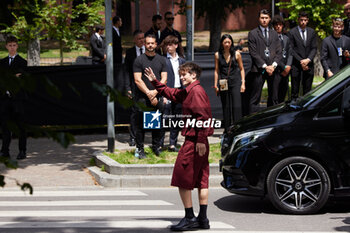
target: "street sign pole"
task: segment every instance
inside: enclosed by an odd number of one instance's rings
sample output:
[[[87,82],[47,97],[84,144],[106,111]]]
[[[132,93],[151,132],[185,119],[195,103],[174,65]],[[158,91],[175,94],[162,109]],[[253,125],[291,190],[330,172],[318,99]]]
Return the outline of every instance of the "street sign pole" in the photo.
[[[186,46],[186,60],[189,61],[193,61],[194,59],[193,39],[194,27],[194,8],[195,1],[193,0],[187,0],[186,5],[186,29],[187,33],[186,38],[187,39]]]
[[[112,88],[114,87],[113,78],[113,63],[112,30],[112,0],[105,0],[105,21],[106,29],[105,27],[106,37],[107,52],[106,65],[106,82],[108,86]],[[107,122],[108,144],[108,151],[110,152],[114,152],[115,146],[115,133],[114,124],[115,120],[114,109],[114,102],[110,102],[110,95],[108,95],[107,98]]]

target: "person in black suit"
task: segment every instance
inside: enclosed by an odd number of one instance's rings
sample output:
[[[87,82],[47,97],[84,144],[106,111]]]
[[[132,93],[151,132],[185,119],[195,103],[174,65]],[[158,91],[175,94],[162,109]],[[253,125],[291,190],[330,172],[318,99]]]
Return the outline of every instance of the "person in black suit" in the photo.
[[[293,59],[291,48],[290,40],[287,35],[283,34],[285,23],[284,19],[279,15],[275,15],[272,20],[272,24],[274,29],[278,34],[279,40],[281,44],[282,50],[282,58],[278,64],[277,68],[279,72],[279,76],[275,78],[274,85],[273,83],[274,88],[278,93],[278,103],[281,103],[285,101],[285,99],[287,92],[289,88],[289,74],[290,72]]]
[[[267,106],[271,106],[278,103],[278,92],[274,91],[273,85],[274,79],[278,76],[278,72],[276,69],[282,57],[282,53],[281,44],[278,38],[278,34],[272,29],[268,27],[271,19],[269,11],[264,9],[259,12],[259,26],[248,33],[248,45],[250,54],[252,58],[252,65],[250,79],[250,83],[247,87],[249,94],[250,92],[249,108],[250,113],[257,111],[260,102],[262,90],[265,80],[267,80],[268,88],[268,101]]]
[[[125,63],[125,70],[126,74],[125,83],[125,89],[129,98],[134,99],[135,89],[135,83],[133,73],[133,65],[136,58],[144,53],[145,53],[145,48],[144,43],[145,39],[144,34],[141,30],[135,30],[133,34],[133,38],[135,46],[132,47],[126,50]],[[130,138],[129,145],[131,146],[135,146],[136,142],[136,110],[135,106],[131,106],[130,125]]]
[[[9,128],[9,123],[13,123],[18,127],[19,149],[19,153],[17,157],[18,160],[26,158],[26,148],[27,140],[25,126],[24,101],[26,96],[24,91],[21,90],[15,94],[8,91],[0,95],[0,108],[2,132],[2,146],[1,150],[0,155],[4,157],[10,158],[9,149],[10,144],[11,140],[11,131]],[[6,47],[8,51],[9,55],[0,61],[0,68],[7,70],[9,75],[20,78],[22,74],[27,66],[27,61],[17,54],[18,44],[17,38],[13,36],[9,36],[6,40]]]
[[[160,38],[161,34],[160,30],[162,26],[162,16],[157,14],[158,15],[153,15],[152,20],[152,26],[145,34],[145,38],[148,35],[152,34],[156,36],[156,41],[159,48],[160,42]]]
[[[313,60],[316,54],[317,50],[317,46],[316,35],[315,31],[311,28],[307,26],[309,19],[307,12],[300,12],[298,18],[298,26],[297,26],[290,30],[288,36],[290,39],[292,47],[293,59],[291,77],[291,85],[292,93],[291,95],[292,99],[296,99],[299,94],[300,82],[302,84],[303,95],[311,90],[314,76],[314,65]]]
[[[343,35],[345,35],[349,37],[350,37],[350,4],[349,2],[344,5],[344,14],[345,14],[347,18],[344,21],[344,26]]]
[[[116,64],[121,64],[122,62],[122,54],[123,50],[121,40],[120,28],[122,25],[122,19],[118,16],[114,16],[112,20],[113,24],[112,36],[113,38],[113,63]]]
[[[163,51],[164,55],[166,54],[166,48],[164,44],[162,44],[163,41],[167,36],[172,35],[178,38],[179,41],[177,49],[177,52],[180,57],[184,57],[184,50],[182,46],[182,40],[181,35],[178,31],[173,28],[174,21],[174,17],[172,13],[172,12],[167,11],[164,15],[164,18],[166,25],[165,29],[161,32],[160,41],[161,44],[160,45]]]
[[[104,64],[104,63],[106,59],[106,53],[105,49],[106,49],[104,38],[102,36],[104,32],[104,27],[100,25],[97,25],[96,28],[95,33],[91,36],[90,41],[91,50],[92,58],[92,64],[96,65],[100,64]]]
[[[179,66],[185,63],[185,59],[179,56],[176,50],[179,44],[179,41],[177,37],[170,35],[163,40],[167,53],[166,55],[167,77],[167,87],[182,89],[183,85],[180,79],[179,72],[178,73]],[[174,115],[174,116],[182,114],[182,105],[173,101],[167,100],[164,96],[164,110],[163,115]],[[176,147],[178,134],[181,128],[171,127],[170,130],[170,143],[168,150],[174,152],[179,150]],[[161,147],[164,143],[165,131],[163,127],[161,138]],[[180,120],[181,118],[176,117],[171,120]]]
[[[350,38],[341,34],[344,27],[343,21],[340,17],[333,20],[332,27],[333,31],[332,35],[325,38],[322,43],[321,56],[321,61],[324,71],[324,75],[325,79],[332,77],[335,74],[342,68],[349,64],[348,61],[349,57],[350,45]]]

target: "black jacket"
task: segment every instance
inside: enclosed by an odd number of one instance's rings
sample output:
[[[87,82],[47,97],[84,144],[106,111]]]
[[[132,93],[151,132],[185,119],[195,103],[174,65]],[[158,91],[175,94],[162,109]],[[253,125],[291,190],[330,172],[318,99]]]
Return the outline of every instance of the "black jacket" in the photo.
[[[101,61],[104,57],[106,48],[105,43],[105,41],[103,37],[102,38],[101,36],[102,40],[99,40],[95,33],[91,36],[90,41],[91,50],[92,60],[95,61]]]
[[[119,36],[114,28],[112,28],[113,34],[112,32],[113,42],[113,63],[117,64],[121,64],[122,62],[122,53],[123,51],[121,41],[121,35]]]
[[[347,65],[347,63],[344,58],[343,56],[342,59],[342,64],[340,64],[336,42],[333,36],[329,36],[324,39],[322,43],[321,56],[321,61],[324,71],[325,75],[323,76],[327,77],[327,72],[329,68],[331,70],[333,74],[337,73],[340,69]],[[346,36],[342,36],[340,40],[342,40],[342,49],[343,51],[347,50],[350,51],[350,38]]]
[[[283,47],[281,43],[282,49],[282,58],[278,64],[279,69],[282,71],[285,69],[285,66],[290,66],[292,65],[293,59],[292,50],[290,40],[288,36],[283,34]]]
[[[304,46],[304,42],[297,27],[293,27],[288,34],[288,36],[290,39],[291,44],[292,48],[293,62],[294,69],[302,69],[300,63],[300,61],[304,59],[308,58],[312,61],[309,64],[310,72],[313,72],[313,60],[316,54],[317,50],[317,39],[315,31],[311,28],[310,27],[306,27],[306,43]]]
[[[268,65],[272,65],[275,61],[278,65],[282,58],[282,51],[281,44],[279,40],[277,32],[269,28],[269,38],[267,44],[260,27],[258,27],[249,32],[248,37],[248,42],[249,52],[252,58],[252,65],[251,72],[260,72],[264,69],[261,67],[265,64]],[[270,48],[269,49],[269,57],[266,57],[265,54],[266,47]]]

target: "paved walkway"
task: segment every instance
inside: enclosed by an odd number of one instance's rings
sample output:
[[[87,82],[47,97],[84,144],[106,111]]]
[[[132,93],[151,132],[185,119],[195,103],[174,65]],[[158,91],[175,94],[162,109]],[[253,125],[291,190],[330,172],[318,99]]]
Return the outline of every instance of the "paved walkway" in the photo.
[[[85,187],[97,185],[86,168],[89,166],[89,162],[92,157],[93,152],[98,150],[103,151],[107,149],[107,135],[80,135],[75,136],[76,142],[66,149],[62,148],[59,144],[51,140],[44,138],[40,138],[36,139],[32,138],[28,138],[28,148],[27,159],[18,161],[18,168],[15,170],[5,168],[4,165],[0,165],[0,174],[5,175],[6,187],[16,187],[16,180],[21,183],[26,182],[30,183],[34,187]],[[126,133],[116,133],[116,149],[122,150],[127,149],[132,149],[135,147],[129,147],[128,143],[129,135]],[[11,157],[15,159],[18,152],[17,146],[19,141],[13,140],[11,144],[10,151]],[[215,131],[214,135],[209,138],[210,143],[218,143],[223,130],[220,129]],[[145,137],[146,144],[151,145],[151,134],[147,133]],[[179,143],[182,144],[184,138],[179,135]],[[165,144],[167,145],[169,136],[167,132]]]

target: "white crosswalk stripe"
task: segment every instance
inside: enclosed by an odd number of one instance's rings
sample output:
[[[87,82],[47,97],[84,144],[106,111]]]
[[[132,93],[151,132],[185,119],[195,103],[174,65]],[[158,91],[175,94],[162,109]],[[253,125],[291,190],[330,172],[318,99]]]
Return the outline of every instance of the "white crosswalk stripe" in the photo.
[[[32,229],[34,233],[38,229],[82,229],[82,233],[86,229],[129,229],[130,231],[140,229],[152,229],[160,231],[164,230],[169,231],[169,227],[183,217],[184,213],[183,209],[177,211],[173,203],[162,200],[154,200],[145,193],[133,190],[115,190],[111,191],[105,190],[98,190],[78,191],[35,191],[33,195],[19,191],[4,191],[0,192],[0,232],[6,232],[6,229],[19,229],[19,233],[27,229]],[[217,231],[221,233],[230,232],[235,229],[233,226],[219,221],[210,221],[211,231]]]

